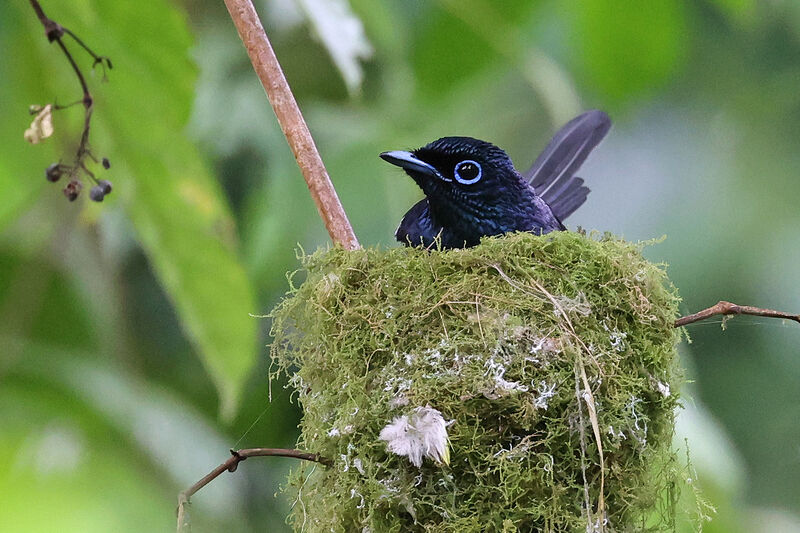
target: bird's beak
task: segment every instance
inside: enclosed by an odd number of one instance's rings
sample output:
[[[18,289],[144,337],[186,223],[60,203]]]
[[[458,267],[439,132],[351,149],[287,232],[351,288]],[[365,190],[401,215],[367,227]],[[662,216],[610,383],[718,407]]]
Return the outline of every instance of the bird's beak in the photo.
[[[452,180],[445,177],[433,166],[419,159],[409,152],[405,151],[388,151],[380,154],[381,158],[390,163],[406,170],[423,174],[438,179],[449,182]]]

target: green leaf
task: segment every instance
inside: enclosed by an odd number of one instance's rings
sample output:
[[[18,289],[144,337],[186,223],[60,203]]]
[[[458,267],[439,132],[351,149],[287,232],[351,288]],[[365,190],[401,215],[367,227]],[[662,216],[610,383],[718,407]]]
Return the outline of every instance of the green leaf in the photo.
[[[607,100],[621,101],[666,82],[682,63],[686,55],[688,33],[686,8],[682,2],[666,2],[658,0],[586,0],[570,11],[570,15],[574,20],[574,38],[570,41],[578,44],[574,52],[590,86],[604,95]]]
[[[91,59],[67,38],[66,43],[87,75],[96,102],[91,134],[94,155],[111,159],[111,170],[96,169],[114,184],[114,191],[102,206],[119,202],[127,213],[155,273],[173,303],[187,336],[193,341],[219,392],[221,414],[228,419],[234,412],[241,390],[256,357],[257,322],[248,314],[256,311],[252,288],[238,257],[234,223],[221,190],[196,147],[184,133],[192,101],[196,70],[189,58],[191,40],[183,13],[161,0],[138,4],[105,0],[83,3],[78,10],[54,1],[43,6],[49,16],[73,31],[98,54],[111,57],[115,69],[108,71],[109,83],[100,83],[100,69],[91,70]],[[75,78],[57,47],[48,45],[33,11],[21,3],[14,14],[25,30],[10,41],[34,42],[33,53],[14,64],[18,87],[30,87],[36,98],[59,96],[63,102],[80,96]],[[79,136],[80,128],[60,131],[57,121],[55,137]],[[13,180],[12,169],[1,168],[0,180]],[[24,127],[18,127],[21,147]],[[229,102],[220,94],[219,106]]]
[[[437,7],[424,10],[412,24],[414,39],[412,43],[412,58],[420,93],[427,97],[443,96],[468,81],[471,77],[484,70],[495,66],[498,60],[513,61],[522,55],[517,48],[524,45],[517,40],[522,34],[517,32],[530,20],[528,19],[539,3],[526,0],[517,0],[500,3],[493,3],[482,0],[470,0],[466,1],[444,0]]]
[[[349,4],[346,0],[299,0],[298,4],[304,11],[309,23],[334,62],[351,94],[359,94],[364,74],[360,61],[368,59],[373,55],[373,48],[365,34],[362,22],[352,11]]]
[[[124,63],[114,71],[117,78],[108,92],[109,120],[117,146],[123,153],[118,159],[129,165],[133,186],[125,199],[126,206],[142,243],[158,276],[174,303],[188,334],[200,349],[204,361],[219,390],[222,415],[232,415],[244,382],[254,362],[256,350],[256,321],[247,314],[256,310],[251,287],[236,253],[233,222],[218,183],[213,179],[196,148],[183,133],[189,114],[196,71],[188,56],[191,40],[181,14],[165,2],[150,2],[150,9],[122,2],[109,2],[101,17],[115,29],[120,56],[130,61],[130,69]],[[139,35],[146,28],[148,36]]]
[[[173,528],[176,492],[190,485],[212,466],[223,460],[229,442],[195,408],[163,387],[126,374],[127,368],[106,360],[98,361],[94,354],[0,335],[2,346],[26,344],[19,360],[25,362],[6,369],[0,393],[0,473],[0,486],[5,502],[0,508],[0,521],[8,531],[43,531],[118,532],[161,531]],[[222,523],[234,531],[243,531],[245,526],[234,505],[245,491],[246,479],[238,476],[220,484],[211,484],[192,501],[198,505],[190,512],[205,531],[222,531]]]
[[[713,0],[713,3],[726,15],[739,22],[746,22],[753,19],[753,17],[756,13],[757,3],[753,0]]]
[[[41,82],[45,79],[45,69],[41,58],[42,52],[59,53],[55,46],[50,47],[32,10],[27,4],[2,2],[0,6],[0,46],[4,52],[4,58],[0,63],[0,100],[3,104],[3,119],[0,123],[0,142],[4,148],[0,163],[0,188],[2,195],[0,202],[0,230],[23,209],[33,201],[36,195],[46,185],[45,170],[48,165],[58,159],[59,147],[57,141],[51,138],[34,147],[23,140],[23,133],[33,119],[28,110],[30,105],[42,105],[52,101],[56,95],[44,89]],[[59,137],[63,118],[57,115],[55,123],[55,135]],[[69,88],[77,91],[77,81],[69,80]],[[60,194],[58,184],[49,188],[51,193]],[[32,19],[26,22],[25,17]]]

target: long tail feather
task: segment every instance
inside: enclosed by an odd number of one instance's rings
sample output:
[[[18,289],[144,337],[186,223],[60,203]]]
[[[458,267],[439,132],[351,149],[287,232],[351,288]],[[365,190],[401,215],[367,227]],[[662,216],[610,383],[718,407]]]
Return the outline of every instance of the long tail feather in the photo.
[[[573,176],[589,155],[611,128],[611,121],[607,114],[598,110],[591,110],[571,120],[555,134],[545,149],[523,176],[528,179],[537,194],[547,202],[556,217],[563,220],[585,201],[589,191],[583,184],[583,180]]]

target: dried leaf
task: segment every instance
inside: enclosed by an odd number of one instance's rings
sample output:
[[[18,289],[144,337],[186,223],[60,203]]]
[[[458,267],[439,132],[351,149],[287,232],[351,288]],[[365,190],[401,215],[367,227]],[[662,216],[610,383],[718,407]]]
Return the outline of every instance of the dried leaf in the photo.
[[[31,106],[32,111],[38,111],[29,128],[24,133],[25,140],[32,144],[37,144],[52,135],[54,131],[52,119],[52,105],[48,104],[42,108],[35,106]]]

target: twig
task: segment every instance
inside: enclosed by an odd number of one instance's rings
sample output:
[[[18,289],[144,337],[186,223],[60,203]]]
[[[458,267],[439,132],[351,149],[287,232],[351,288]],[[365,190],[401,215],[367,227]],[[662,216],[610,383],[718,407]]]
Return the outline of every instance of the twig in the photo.
[[[725,301],[720,301],[715,305],[696,313],[685,316],[678,319],[674,322],[674,327],[680,327],[706,319],[716,315],[749,315],[784,319],[796,321],[800,324],[800,314],[792,314],[784,312],[750,306],[739,305]]]
[[[233,472],[237,469],[239,463],[250,457],[263,456],[272,456],[287,457],[316,462],[326,465],[330,464],[329,460],[314,453],[303,452],[295,449],[257,448],[248,448],[250,449],[230,450],[231,457],[186,490],[182,491],[178,496],[177,519],[177,532],[184,531],[188,523],[186,509],[191,497],[201,489],[226,471]]]
[[[72,32],[65,29],[59,24],[46,16],[37,0],[29,0],[45,30],[46,36],[50,42],[56,41],[67,58],[75,73],[81,86],[83,94],[82,102],[86,113],[83,133],[78,151],[78,158],[81,159],[82,152],[86,149],[86,145],[88,138],[90,121],[93,105],[93,100],[84,76],[74,59],[62,41],[62,37],[66,32],[75,39],[95,58],[99,57],[89,50],[83,42],[77,39]]]
[[[333,242],[351,250],[361,248],[327,172],[310,133],[276,57],[251,0],[224,0],[257,74],[260,79],[285,136],[295,156],[320,215]]]
[[[102,67],[105,79],[105,67],[112,68],[112,63],[108,57],[98,55],[93,51],[79,38],[71,31],[48,17],[44,12],[38,0],[28,0],[44,28],[46,36],[49,42],[55,41],[66,57],[77,77],[81,87],[82,95],[81,102],[84,108],[84,122],[80,142],[77,149],[73,166],[73,174],[81,169],[86,170],[84,161],[87,156],[96,159],[91,153],[89,142],[89,136],[94,102],[85,77],[82,71],[69,51],[63,41],[63,35],[68,35],[94,59],[93,67],[99,63]],[[87,171],[87,173],[94,182],[99,183],[92,173]],[[56,110],[64,109],[70,106],[54,106]]]
[[[106,56],[99,56],[90,48],[75,34],[70,30],[62,26],[61,28],[63,32],[67,34],[91,56],[94,61],[92,65],[93,69],[96,65],[100,64],[103,69],[103,78],[105,82],[106,73],[105,68],[107,64],[109,69],[113,68],[110,58]]]

